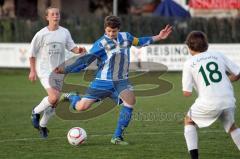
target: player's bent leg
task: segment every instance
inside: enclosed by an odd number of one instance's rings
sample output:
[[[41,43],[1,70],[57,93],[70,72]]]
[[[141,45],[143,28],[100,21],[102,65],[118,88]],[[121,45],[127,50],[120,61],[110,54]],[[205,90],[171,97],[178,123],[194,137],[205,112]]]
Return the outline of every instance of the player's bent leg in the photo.
[[[123,102],[123,105],[120,111],[119,116],[118,122],[112,140],[111,138],[111,143],[119,145],[128,145],[128,143],[127,142],[123,140],[123,133],[124,131],[128,126],[131,120],[133,109],[134,106],[136,102],[135,96],[133,92],[133,91],[126,89],[120,93],[120,97]]]
[[[192,121],[190,117],[186,116],[184,120],[184,125],[185,123],[184,130],[184,136],[186,141],[187,147],[191,157],[191,159],[198,159],[198,137],[196,128],[196,124]]]
[[[39,112],[40,108],[41,108],[41,111],[44,111],[43,115],[41,119],[42,120],[38,120],[40,119],[40,114],[35,115],[38,118],[34,118],[34,114],[33,116],[32,114],[32,122],[35,128],[38,127],[37,129],[38,129],[42,138],[46,138],[48,135],[48,128],[47,130],[46,126],[49,120],[53,115],[55,111],[53,110],[56,108],[54,108],[58,100],[60,94],[59,90],[57,90],[53,88],[47,88],[46,90],[48,94],[47,100],[45,96],[45,105],[41,105],[43,106],[41,107],[38,107],[34,109],[35,110],[37,109]]]
[[[119,116],[118,122],[112,139],[111,138],[111,143],[119,145],[127,145],[129,144],[125,141],[124,141],[123,137],[123,133],[124,131],[128,126],[131,120],[133,109],[133,105],[129,105],[131,104],[124,102],[126,101],[123,101],[123,105],[120,111]]]
[[[92,104],[93,104],[97,101],[94,99],[83,98],[77,102],[75,107],[76,111],[81,112],[79,111],[84,111],[90,108]]]

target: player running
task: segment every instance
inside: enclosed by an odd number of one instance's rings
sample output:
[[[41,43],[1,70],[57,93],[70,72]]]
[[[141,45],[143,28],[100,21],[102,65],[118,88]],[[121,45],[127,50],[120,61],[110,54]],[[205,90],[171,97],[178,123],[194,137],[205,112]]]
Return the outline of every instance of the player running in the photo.
[[[188,150],[192,159],[198,159],[198,137],[196,127],[202,128],[203,127],[208,127],[218,119],[223,123],[224,128],[226,132],[230,134],[236,146],[240,149],[240,130],[235,124],[234,118],[235,106],[235,99],[232,84],[227,74],[228,72],[231,76],[232,81],[240,79],[240,69],[237,65],[220,53],[215,51],[208,51],[208,41],[206,36],[203,32],[197,31],[193,31],[187,36],[186,43],[192,56],[184,65],[182,79],[183,95],[187,97],[191,96],[193,87],[199,95],[189,110],[185,118],[185,123],[184,134]]]
[[[130,48],[132,45],[137,46],[146,46],[154,42],[162,40],[167,38],[172,31],[172,27],[168,25],[156,36],[136,38],[127,32],[120,32],[120,25],[121,25],[119,17],[113,16],[107,16],[104,21],[105,34],[99,39],[95,42],[88,55],[88,60],[83,63],[84,60],[79,60],[75,63],[63,69],[64,68],[59,67],[56,71],[58,73],[65,73],[76,72],[88,66],[92,62],[98,58],[98,68],[95,80],[91,82],[85,96],[81,97],[78,95],[70,93],[71,94],[64,94],[65,98],[69,99],[73,108],[78,111],[82,111],[86,110],[91,107],[92,104],[105,98],[108,97],[112,98],[115,102],[122,105],[120,112],[117,126],[111,141],[114,144],[127,145],[128,143],[123,140],[123,131],[128,125],[131,119],[133,108],[135,104],[135,97],[131,86],[128,80],[128,75],[130,60]]]
[[[29,79],[32,83],[37,79],[37,75],[48,95],[42,99],[42,101],[33,109],[32,114],[32,123],[34,127],[39,130],[41,137],[46,138],[48,135],[48,130],[46,127],[49,119],[54,113],[54,108],[58,100],[62,86],[64,75],[58,74],[52,72],[58,65],[64,62],[65,58],[65,49],[73,52],[77,54],[85,52],[85,48],[78,48],[73,41],[69,32],[66,28],[59,26],[60,16],[60,12],[58,8],[52,7],[46,8],[46,18],[48,22],[48,26],[45,27],[38,32],[36,34],[32,40],[30,50],[31,55],[30,60],[30,68]],[[43,112],[43,115],[40,121],[40,113]]]

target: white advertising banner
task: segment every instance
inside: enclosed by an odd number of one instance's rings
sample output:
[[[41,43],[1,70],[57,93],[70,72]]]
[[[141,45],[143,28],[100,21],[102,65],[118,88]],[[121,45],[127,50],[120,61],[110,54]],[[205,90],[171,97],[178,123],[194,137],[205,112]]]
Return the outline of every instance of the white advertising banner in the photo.
[[[133,46],[131,51],[133,56],[132,58],[133,62],[141,60],[143,62],[150,62],[159,63],[163,64],[167,66],[169,71],[172,71],[181,70],[184,62],[186,61],[189,56],[188,50],[186,46],[184,45],[179,45],[152,45],[145,47],[138,49],[140,48],[134,48]]]
[[[131,61],[137,62],[141,61],[142,62],[152,62],[159,63],[163,64],[167,66],[169,71],[181,71],[184,63],[190,56],[187,46],[182,44],[173,44],[165,45],[167,44],[163,44],[161,45],[151,45],[146,47],[140,48],[132,47],[131,50]],[[214,50],[222,53],[240,66],[240,44],[210,44],[209,46],[209,50]]]
[[[183,64],[190,56],[186,45],[180,44],[162,44],[160,45],[152,45],[145,47],[141,48],[131,47],[131,62],[152,62],[159,63],[163,64],[167,66],[169,71],[181,71],[183,67]],[[28,50],[29,50],[30,44],[28,43],[0,43],[0,67],[21,68],[29,68],[29,61],[28,59],[30,54]],[[209,49],[218,51],[224,54],[229,58],[235,62],[240,66],[240,44],[210,44]],[[80,44],[80,46],[85,47],[88,51],[92,44]],[[69,58],[73,55],[68,52],[66,56]]]
[[[15,68],[19,67],[23,68],[25,67],[29,67],[29,59],[28,61],[29,54],[28,52],[29,44],[10,43],[0,43],[0,67],[13,67]]]

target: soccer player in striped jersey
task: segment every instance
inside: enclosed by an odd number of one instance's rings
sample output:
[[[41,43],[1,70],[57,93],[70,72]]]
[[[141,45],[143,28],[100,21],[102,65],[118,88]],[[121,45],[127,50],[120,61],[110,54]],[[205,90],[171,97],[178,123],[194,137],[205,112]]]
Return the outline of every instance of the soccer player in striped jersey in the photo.
[[[235,106],[235,99],[232,85],[230,81],[237,81],[240,77],[240,68],[234,63],[226,57],[220,53],[215,51],[208,51],[208,41],[206,35],[202,32],[198,31],[194,31],[189,34],[187,38],[186,43],[192,56],[190,59],[188,59],[184,65],[182,78],[183,94],[185,97],[191,96],[193,87],[199,95],[189,110],[185,118],[185,123],[184,134],[186,141],[188,150],[190,154],[192,159],[198,159],[198,140],[197,131],[196,127],[202,128],[203,127],[208,127],[218,119],[221,121],[226,132],[230,134],[234,142],[240,151],[240,130],[235,124],[234,118]],[[226,72],[230,74],[230,79]]]
[[[54,71],[58,73],[63,73],[76,72],[88,66],[92,62],[98,58],[98,68],[95,80],[91,82],[89,88],[86,92],[85,96],[81,98],[79,95],[73,94],[63,94],[65,98],[69,99],[73,108],[78,111],[83,111],[88,109],[94,103],[108,97],[112,98],[117,103],[123,105],[120,111],[118,123],[116,129],[110,143],[122,145],[127,145],[128,143],[124,141],[122,135],[124,130],[128,125],[131,119],[133,108],[135,104],[135,97],[131,86],[128,81],[128,76],[130,60],[130,46],[146,46],[158,41],[165,39],[169,36],[172,31],[172,27],[168,25],[156,36],[144,37],[137,38],[133,36],[127,32],[120,32],[120,18],[116,16],[107,16],[104,21],[105,34],[95,42],[89,53],[87,62],[83,60],[79,60],[75,63],[71,65],[64,68],[58,68]]]

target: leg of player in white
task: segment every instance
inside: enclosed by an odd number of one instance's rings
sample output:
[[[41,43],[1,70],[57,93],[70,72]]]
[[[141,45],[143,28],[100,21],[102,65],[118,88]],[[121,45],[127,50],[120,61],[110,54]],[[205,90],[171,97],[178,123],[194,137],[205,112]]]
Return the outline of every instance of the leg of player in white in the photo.
[[[62,86],[63,75],[62,77],[58,77],[58,79],[54,78],[51,77],[45,78],[40,79],[42,86],[45,88],[48,95],[49,96],[44,97],[42,101],[33,109],[32,116],[32,123],[35,128],[39,130],[41,137],[46,138],[48,135],[48,130],[46,127],[49,120],[54,114],[55,112],[55,108],[54,108],[58,101],[60,94],[60,90]],[[42,113],[43,111],[43,115],[41,119],[40,121],[40,113]]]
[[[49,88],[45,91],[47,91],[48,96],[44,97],[40,103],[34,108],[33,113],[38,114],[39,114],[47,108],[51,106],[56,104],[58,100],[60,93],[59,91],[53,88]]]
[[[198,136],[197,132],[196,125],[191,119],[190,117],[186,116],[185,119],[184,123],[185,125],[184,130],[184,134],[187,145],[187,147],[192,159],[198,159]]]
[[[233,141],[236,145],[239,150],[240,150],[240,130],[235,124],[234,117],[235,107],[227,109],[224,110],[219,118],[222,121],[225,131],[231,135]]]
[[[192,159],[198,159],[198,138],[196,126],[200,127],[206,127],[211,125],[216,119],[220,119],[223,124],[225,131],[231,135],[233,141],[236,145],[239,150],[240,150],[240,129],[235,125],[234,116],[235,107],[231,107],[226,109],[217,111],[213,111],[204,115],[201,111],[193,110],[190,109],[189,114],[185,117],[185,121],[184,134],[188,150]],[[190,114],[191,118],[189,116]]]
[[[229,132],[234,142],[240,151],[240,128],[236,127],[236,126],[234,123],[231,127],[231,130],[230,128]]]

